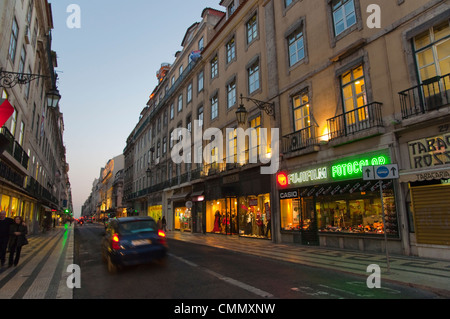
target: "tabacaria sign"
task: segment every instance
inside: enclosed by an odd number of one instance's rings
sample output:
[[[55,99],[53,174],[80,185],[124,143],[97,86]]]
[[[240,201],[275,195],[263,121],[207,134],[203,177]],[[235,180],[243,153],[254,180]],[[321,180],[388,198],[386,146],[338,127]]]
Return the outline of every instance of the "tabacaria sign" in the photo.
[[[374,165],[383,165],[390,164],[390,158],[386,149],[375,153],[363,154],[345,158],[340,160],[309,168],[295,171],[278,173],[277,177],[278,187],[283,188],[305,186],[314,185],[331,182],[362,178],[363,170],[361,169],[365,166]]]
[[[450,133],[445,134],[428,138],[412,141],[408,143],[411,167],[412,169],[420,168],[433,167],[446,164],[450,164]]]

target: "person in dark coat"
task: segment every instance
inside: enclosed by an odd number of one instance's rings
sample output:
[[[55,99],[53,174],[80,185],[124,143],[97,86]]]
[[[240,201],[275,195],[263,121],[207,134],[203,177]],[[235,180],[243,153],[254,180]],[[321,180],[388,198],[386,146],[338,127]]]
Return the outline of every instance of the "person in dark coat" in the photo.
[[[0,258],[1,266],[3,267],[5,263],[6,257],[6,252],[7,250],[10,233],[10,226],[14,223],[13,219],[6,217],[6,212],[1,210],[0,215]]]
[[[22,218],[19,216],[14,217],[14,223],[10,227],[10,232],[9,245],[8,245],[10,253],[9,260],[9,266],[11,267],[12,265],[17,266],[19,261],[22,247],[28,243],[26,236],[28,232],[27,226],[23,222]]]

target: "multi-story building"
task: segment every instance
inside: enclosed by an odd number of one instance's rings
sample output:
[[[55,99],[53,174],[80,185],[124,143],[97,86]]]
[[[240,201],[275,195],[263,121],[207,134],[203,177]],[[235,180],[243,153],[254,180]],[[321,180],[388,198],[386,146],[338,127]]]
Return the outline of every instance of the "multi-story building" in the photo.
[[[48,93],[55,91],[57,77],[54,69],[57,65],[56,53],[51,50],[51,32],[53,25],[51,6],[46,0],[7,1],[0,3],[0,64],[1,76],[0,81],[1,99],[7,99],[14,109],[13,114],[1,129],[1,135],[7,144],[0,156],[0,185],[1,209],[7,211],[8,215],[22,215],[28,223],[31,232],[36,232],[45,219],[49,221],[67,209],[72,209],[70,186],[68,175],[69,166],[66,162],[66,153],[63,141],[64,123],[58,104],[53,105],[47,102]]]
[[[335,0],[327,1],[275,1],[275,13],[279,81],[278,90],[282,122],[283,152],[279,189],[281,240],[332,247],[368,251],[382,251],[386,249],[385,232],[389,252],[450,259],[448,195],[449,162],[445,155],[448,146],[445,141],[448,134],[450,47],[449,4],[444,1],[405,1],[383,2],[373,11],[373,1],[355,0]],[[400,179],[383,181],[381,193],[379,181],[364,180],[363,166],[397,163],[400,170]],[[373,24],[378,19],[379,29]]]
[[[129,205],[140,213],[158,218],[165,214],[170,229],[264,238],[276,241],[364,251],[389,251],[398,254],[450,258],[448,193],[450,176],[449,146],[450,28],[449,21],[450,5],[445,1],[398,1],[375,4],[368,0],[282,0],[278,1],[224,0],[220,2],[227,12],[205,9],[202,22],[189,27],[173,65],[164,64],[158,74],[160,80],[127,143],[125,151],[126,197]],[[363,166],[398,164],[399,178],[380,181],[364,179]],[[279,166],[276,174],[260,174],[264,157]],[[187,141],[191,147],[183,150],[182,155],[192,160],[175,164],[173,158],[182,153],[178,145]],[[241,128],[249,130],[243,153],[238,141]],[[220,132],[213,144],[207,130],[213,128]],[[176,128],[186,128],[192,135],[190,140]],[[202,134],[196,135],[194,130],[200,127]]]

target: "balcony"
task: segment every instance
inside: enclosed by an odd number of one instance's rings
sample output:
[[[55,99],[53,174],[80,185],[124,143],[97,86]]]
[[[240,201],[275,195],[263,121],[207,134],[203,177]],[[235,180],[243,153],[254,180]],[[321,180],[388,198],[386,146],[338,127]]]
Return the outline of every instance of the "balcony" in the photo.
[[[450,103],[450,74],[442,76],[438,76],[425,80],[421,84],[398,93],[399,94],[401,104],[402,118],[405,119],[422,114],[437,110]]]
[[[376,102],[371,103],[327,120],[329,135],[329,140],[331,141],[338,138],[349,137],[352,139],[358,139],[381,133],[380,128],[384,127],[383,122],[381,109],[382,103]]]
[[[283,137],[282,145],[284,154],[287,154],[307,149],[311,148],[314,149],[319,145],[317,134],[317,126],[310,126],[303,129],[287,135]]]
[[[2,127],[1,129],[0,127],[0,134],[5,142],[5,148],[4,150],[12,156],[13,156],[16,161],[26,170],[28,169],[28,165],[29,157],[17,141],[14,140],[14,137],[6,127]]]

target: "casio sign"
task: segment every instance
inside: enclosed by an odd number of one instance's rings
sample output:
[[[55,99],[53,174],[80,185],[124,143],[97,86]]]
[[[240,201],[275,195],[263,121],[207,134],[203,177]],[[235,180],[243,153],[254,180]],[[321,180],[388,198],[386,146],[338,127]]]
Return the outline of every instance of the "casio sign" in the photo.
[[[298,191],[292,191],[288,192],[284,192],[280,193],[280,199],[284,199],[297,198],[298,196]]]

